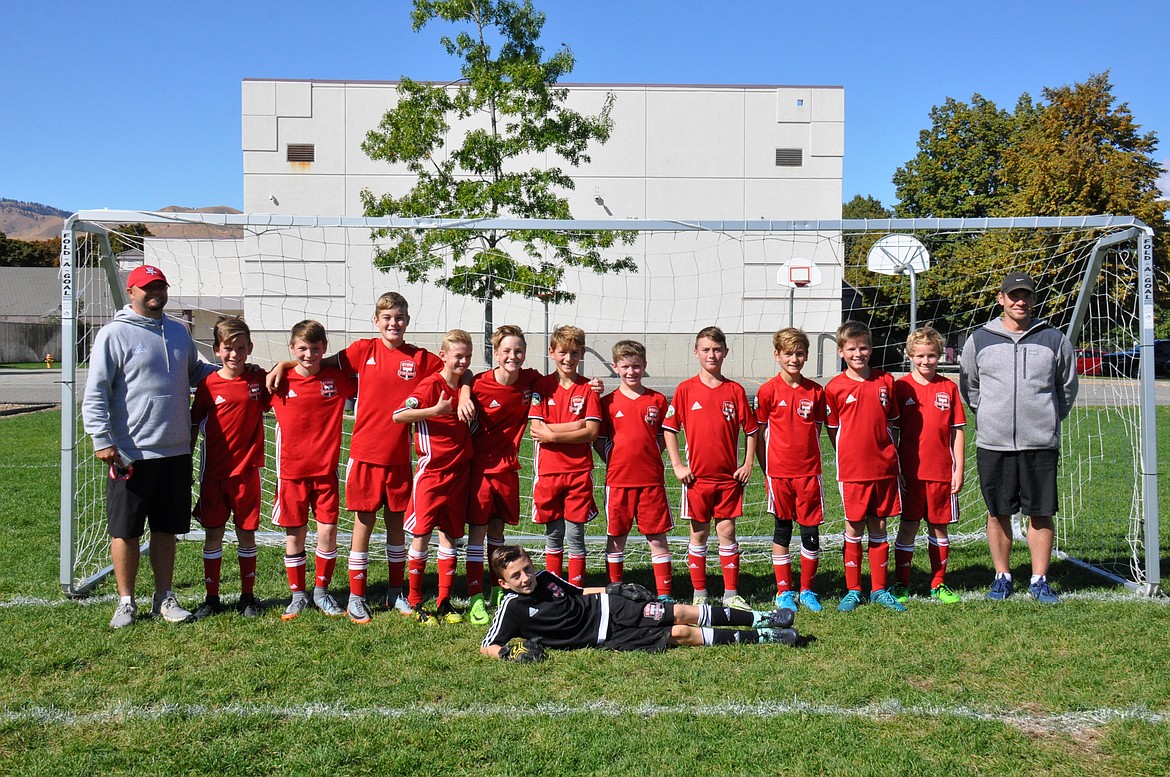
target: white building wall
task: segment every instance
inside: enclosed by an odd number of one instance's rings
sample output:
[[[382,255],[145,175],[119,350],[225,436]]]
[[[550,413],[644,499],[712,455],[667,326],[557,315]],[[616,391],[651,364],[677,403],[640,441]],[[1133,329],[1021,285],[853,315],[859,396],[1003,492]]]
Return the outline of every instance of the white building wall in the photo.
[[[571,171],[577,190],[566,193],[575,218],[773,219],[840,219],[845,95],[839,87],[616,85],[569,85],[571,107],[596,114],[609,93],[615,96],[612,140],[591,150],[592,160]],[[678,233],[646,236],[624,250],[638,262],[639,273],[619,276],[565,276],[579,299],[548,311],[552,324],[575,323],[589,332],[590,346],[605,358],[613,341],[628,336],[643,339],[651,350],[650,375],[671,379],[694,372],[690,352],[694,331],[713,323],[724,327],[732,345],[728,374],[763,380],[775,373],[770,335],[793,315],[814,341],[814,365],[818,333],[834,330],[841,318],[840,240],[833,236],[772,235],[768,238]],[[244,204],[246,212],[361,217],[361,190],[400,195],[410,190],[414,180],[404,166],[368,159],[360,143],[396,100],[395,82],[243,81]],[[373,300],[383,291],[396,288],[412,302],[412,340],[433,347],[442,331],[458,326],[477,334],[482,331],[482,305],[375,270],[367,233],[300,243],[269,234],[246,251],[247,316],[255,329],[278,335],[302,317],[319,317],[336,340],[370,335]],[[529,362],[540,367],[545,312],[539,301],[506,297],[495,304],[495,323],[516,322],[532,333]],[[798,290],[791,304],[788,291],[774,283],[778,266],[795,255],[821,264],[826,283],[815,289]],[[288,144],[314,144],[314,163],[287,162]],[[803,149],[801,167],[775,166],[777,148]],[[552,156],[523,161],[526,166],[566,165]],[[604,373],[599,357],[592,356],[586,372]],[[455,126],[450,147],[468,126]],[[831,371],[831,352],[821,366]]]

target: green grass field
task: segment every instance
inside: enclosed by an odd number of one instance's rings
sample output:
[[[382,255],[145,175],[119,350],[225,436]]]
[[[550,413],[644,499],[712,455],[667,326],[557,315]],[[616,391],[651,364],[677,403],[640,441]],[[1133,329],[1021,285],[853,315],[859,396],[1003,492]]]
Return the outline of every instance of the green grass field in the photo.
[[[867,605],[852,615],[799,613],[797,625],[809,639],[802,647],[756,646],[677,650],[654,656],[585,651],[556,654],[539,666],[516,666],[481,658],[476,650],[483,630],[466,624],[425,629],[383,611],[365,628],[310,612],[290,624],[277,617],[287,595],[278,548],[261,551],[258,592],[270,605],[266,618],[247,622],[232,613],[180,627],[147,621],[116,633],[106,627],[113,608],[110,582],[80,603],[64,599],[57,584],[58,413],[48,412],[0,419],[0,630],[0,772],[7,774],[395,774],[668,774],[685,770],[716,774],[1166,774],[1170,760],[1170,611],[1165,600],[1139,600],[1062,561],[1051,572],[1066,602],[1044,609],[1022,596],[998,605],[981,600],[990,575],[986,548],[972,544],[953,549],[948,580],[968,601],[948,607],[918,598],[902,616]],[[203,596],[198,544],[181,544],[176,577],[180,599],[192,606]],[[759,562],[745,567],[742,589],[761,606],[771,598],[771,569]],[[833,600],[841,585],[840,558],[834,551],[822,560],[820,586]],[[1170,408],[1158,408],[1161,470],[1170,462]],[[226,595],[239,590],[230,549],[224,561]],[[1019,544],[1012,561],[1018,575],[1026,574],[1027,554]],[[375,594],[384,590],[385,568],[371,564]],[[149,602],[148,570],[144,566],[138,593]],[[925,553],[918,553],[916,576],[925,574]],[[1162,488],[1162,516],[1169,516],[1167,488]],[[649,583],[645,570],[634,568],[630,577]],[[686,579],[676,559],[676,580]]]

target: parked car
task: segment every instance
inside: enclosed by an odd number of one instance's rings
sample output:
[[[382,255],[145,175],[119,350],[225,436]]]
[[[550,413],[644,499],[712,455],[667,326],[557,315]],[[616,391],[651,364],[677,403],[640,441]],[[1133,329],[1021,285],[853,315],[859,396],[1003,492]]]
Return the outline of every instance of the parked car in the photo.
[[[1137,378],[1140,362],[1139,348],[1135,347],[1127,350],[1104,354],[1101,358],[1101,374],[1109,376],[1133,378]],[[1163,339],[1154,341],[1153,353],[1155,377],[1170,377],[1170,339]]]
[[[1075,348],[1077,370],[1078,374],[1089,376],[1097,376],[1102,374],[1102,360],[1105,355],[1104,351],[1094,348]]]

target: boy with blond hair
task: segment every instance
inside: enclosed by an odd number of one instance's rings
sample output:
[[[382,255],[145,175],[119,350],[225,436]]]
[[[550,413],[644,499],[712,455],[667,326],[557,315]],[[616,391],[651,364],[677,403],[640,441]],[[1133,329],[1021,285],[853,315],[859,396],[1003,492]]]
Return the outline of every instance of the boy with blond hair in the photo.
[[[795,522],[799,526],[801,562],[800,566],[799,605],[818,613],[822,608],[814,586],[820,551],[819,527],[824,521],[822,469],[819,439],[821,427],[825,421],[825,396],[823,387],[801,375],[811,347],[808,338],[800,329],[789,327],[776,332],[773,338],[775,360],[779,366],[779,373],[761,387],[757,395],[757,417],[762,438],[757,445],[757,454],[767,487],[768,510],[774,515],[773,564],[777,588],[776,605],[781,608],[797,609],[799,599],[793,591],[790,545]]]
[[[437,615],[449,623],[462,623],[462,616],[451,606],[450,593],[457,565],[456,541],[464,536],[468,500],[469,466],[472,456],[471,431],[468,423],[459,419],[455,410],[462,379],[471,361],[472,341],[468,332],[455,328],[444,335],[439,354],[443,366],[440,372],[426,377],[394,413],[395,424],[414,424],[417,459],[413,491],[403,526],[412,536],[409,558],[409,602],[419,623],[432,626],[437,620],[423,608],[422,582],[428,558],[431,533],[439,531]]]
[[[312,511],[317,527],[316,567],[313,604],[327,616],[338,617],[346,615],[328,591],[337,558],[336,540],[339,499],[338,467],[342,433],[342,422],[346,401],[357,394],[357,382],[354,376],[333,366],[321,365],[328,339],[324,328],[318,321],[305,320],[292,327],[289,347],[296,364],[273,394],[272,405],[276,418],[276,435],[278,483],[272,521],[286,530],[285,563],[292,599],[282,616],[285,621],[297,618],[310,603],[305,588],[307,518]]]
[[[647,363],[645,346],[635,340],[621,340],[614,345],[612,351],[612,367],[619,379],[619,387],[602,399],[602,427],[594,447],[606,464],[605,502],[607,518],[606,566],[610,583],[622,583],[624,570],[624,552],[629,533],[635,521],[640,532],[647,538],[658,597],[663,601],[672,601],[671,560],[666,535],[674,526],[666,494],[662,456],[664,445],[663,423],[670,403],[664,395],[641,384]]]
[[[232,516],[238,540],[237,553],[241,584],[238,609],[246,617],[257,617],[261,612],[254,595],[257,549],[255,533],[259,526],[261,507],[261,487],[260,470],[265,461],[264,416],[270,405],[270,396],[264,386],[264,375],[258,370],[245,374],[253,347],[249,327],[241,317],[229,316],[220,319],[213,328],[214,353],[222,362],[221,368],[204,379],[196,389],[191,410],[192,442],[196,441],[202,431],[200,447],[199,497],[194,514],[206,531],[203,553],[206,599],[193,615],[196,621],[224,611],[220,599],[220,582],[225,528],[228,516]]]
[[[930,598],[945,603],[957,603],[961,598],[944,584],[949,550],[948,524],[958,522],[958,494],[963,485],[965,454],[965,414],[956,383],[936,373],[944,345],[942,335],[930,326],[912,331],[907,340],[906,352],[913,370],[895,383],[896,395],[901,415],[898,451],[903,479],[902,512],[895,547],[895,573],[897,580],[890,589],[893,596],[904,603],[908,598],[915,539],[922,519],[928,522],[928,549],[931,568]]]
[[[740,553],[735,531],[736,521],[743,513],[743,491],[751,476],[757,443],[755,435],[757,422],[743,387],[722,375],[722,366],[729,351],[725,334],[717,326],[703,328],[696,336],[694,352],[699,364],[699,374],[678,385],[667,412],[665,444],[676,476],[683,485],[682,512],[691,525],[688,562],[693,588],[693,604],[700,605],[707,603],[706,554],[711,522],[715,523],[724,585],[723,602],[725,606],[741,609],[751,609],[738,592]],[[682,431],[686,436],[686,462],[681,456],[678,435]],[[739,443],[741,430],[746,437],[744,458],[740,464]]]
[[[847,592],[837,608],[841,612],[854,611],[862,602],[861,572],[863,536],[868,532],[871,585],[870,601],[896,611],[905,611],[905,606],[886,589],[889,554],[887,520],[901,511],[898,484],[899,471],[897,453],[891,427],[897,423],[899,416],[893,377],[869,365],[872,348],[872,335],[866,324],[848,320],[837,329],[837,354],[845,362],[846,370],[831,380],[825,387],[828,435],[836,451],[837,475],[844,505],[846,523],[843,554]]]
[[[592,481],[593,458],[590,445],[598,436],[601,420],[600,401],[590,382],[576,371],[585,352],[585,333],[578,327],[562,324],[550,336],[549,353],[555,364],[555,372],[535,382],[530,403],[530,434],[535,443],[534,521],[546,527],[546,568],[560,577],[566,545],[568,549],[568,582],[582,587],[586,566],[585,527],[597,514]]]

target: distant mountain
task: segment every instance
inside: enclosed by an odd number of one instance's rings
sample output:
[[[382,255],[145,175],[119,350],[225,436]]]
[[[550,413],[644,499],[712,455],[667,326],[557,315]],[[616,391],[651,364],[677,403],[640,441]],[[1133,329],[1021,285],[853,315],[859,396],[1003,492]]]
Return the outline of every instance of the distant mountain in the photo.
[[[0,198],[0,231],[10,238],[29,241],[50,239],[59,236],[65,219],[72,213],[42,204]]]

